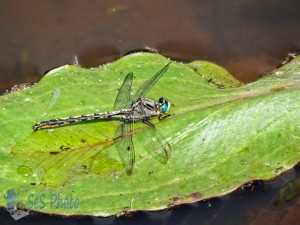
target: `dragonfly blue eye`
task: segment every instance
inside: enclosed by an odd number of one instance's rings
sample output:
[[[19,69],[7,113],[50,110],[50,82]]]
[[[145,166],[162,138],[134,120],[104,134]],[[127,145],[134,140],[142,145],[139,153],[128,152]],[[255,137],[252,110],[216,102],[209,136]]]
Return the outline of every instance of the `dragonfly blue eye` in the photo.
[[[168,110],[168,105],[169,104],[165,103],[163,104],[161,109],[162,113],[166,113]]]
[[[166,98],[161,97],[159,100],[159,101],[161,104],[161,111],[162,113],[166,113],[169,109],[169,104]]]

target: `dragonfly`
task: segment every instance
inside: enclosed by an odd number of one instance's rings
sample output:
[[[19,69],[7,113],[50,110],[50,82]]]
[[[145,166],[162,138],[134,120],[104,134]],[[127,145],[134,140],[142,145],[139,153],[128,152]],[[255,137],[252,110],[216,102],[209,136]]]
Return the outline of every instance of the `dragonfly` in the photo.
[[[138,88],[134,96],[132,96],[133,73],[131,72],[126,75],[114,102],[114,111],[102,113],[97,113],[78,116],[73,116],[66,118],[50,119],[50,120],[37,123],[33,127],[35,131],[42,129],[47,129],[82,121],[104,119],[110,118],[119,119],[121,122],[116,131],[114,140],[119,156],[127,174],[131,176],[135,162],[135,149],[133,140],[134,132],[134,124],[137,123],[141,124],[140,131],[140,135],[137,135],[139,140],[145,149],[152,154],[154,158],[162,164],[166,164],[170,157],[171,147],[168,141],[156,128],[154,124],[151,120],[155,118],[161,120],[171,115],[168,114],[171,104],[166,98],[162,97],[157,101],[144,97],[168,69],[171,62],[170,62],[166,65]]]

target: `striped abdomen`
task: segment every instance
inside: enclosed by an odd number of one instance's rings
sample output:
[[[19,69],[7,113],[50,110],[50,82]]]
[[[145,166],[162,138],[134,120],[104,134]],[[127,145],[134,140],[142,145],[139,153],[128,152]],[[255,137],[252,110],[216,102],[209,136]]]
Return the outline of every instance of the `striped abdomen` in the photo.
[[[116,111],[104,113],[96,113],[88,115],[75,116],[66,118],[51,119],[51,120],[41,122],[34,125],[34,130],[37,131],[37,130],[51,128],[59,126],[66,125],[72,123],[90,120],[105,118],[113,117],[116,118],[124,118],[127,113],[128,115],[128,110],[124,110],[120,111]]]

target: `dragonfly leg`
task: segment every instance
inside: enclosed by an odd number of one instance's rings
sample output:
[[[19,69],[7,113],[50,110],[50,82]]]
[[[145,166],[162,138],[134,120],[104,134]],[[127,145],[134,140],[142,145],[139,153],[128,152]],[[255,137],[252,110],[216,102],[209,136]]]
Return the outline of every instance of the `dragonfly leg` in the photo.
[[[153,128],[155,128],[155,126],[152,122],[148,120],[146,120],[142,121],[142,122],[152,127]]]
[[[162,115],[162,114],[157,117],[159,118],[157,119],[162,120],[168,117],[175,115],[174,113],[172,114],[168,114]]]

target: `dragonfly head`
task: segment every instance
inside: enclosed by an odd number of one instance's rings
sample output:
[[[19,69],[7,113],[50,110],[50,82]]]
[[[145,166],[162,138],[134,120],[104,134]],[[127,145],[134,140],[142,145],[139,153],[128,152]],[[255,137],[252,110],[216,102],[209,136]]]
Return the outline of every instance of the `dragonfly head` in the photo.
[[[159,103],[161,104],[160,109],[163,114],[167,113],[168,112],[170,108],[170,104],[167,100],[166,98],[162,97],[159,99]]]

